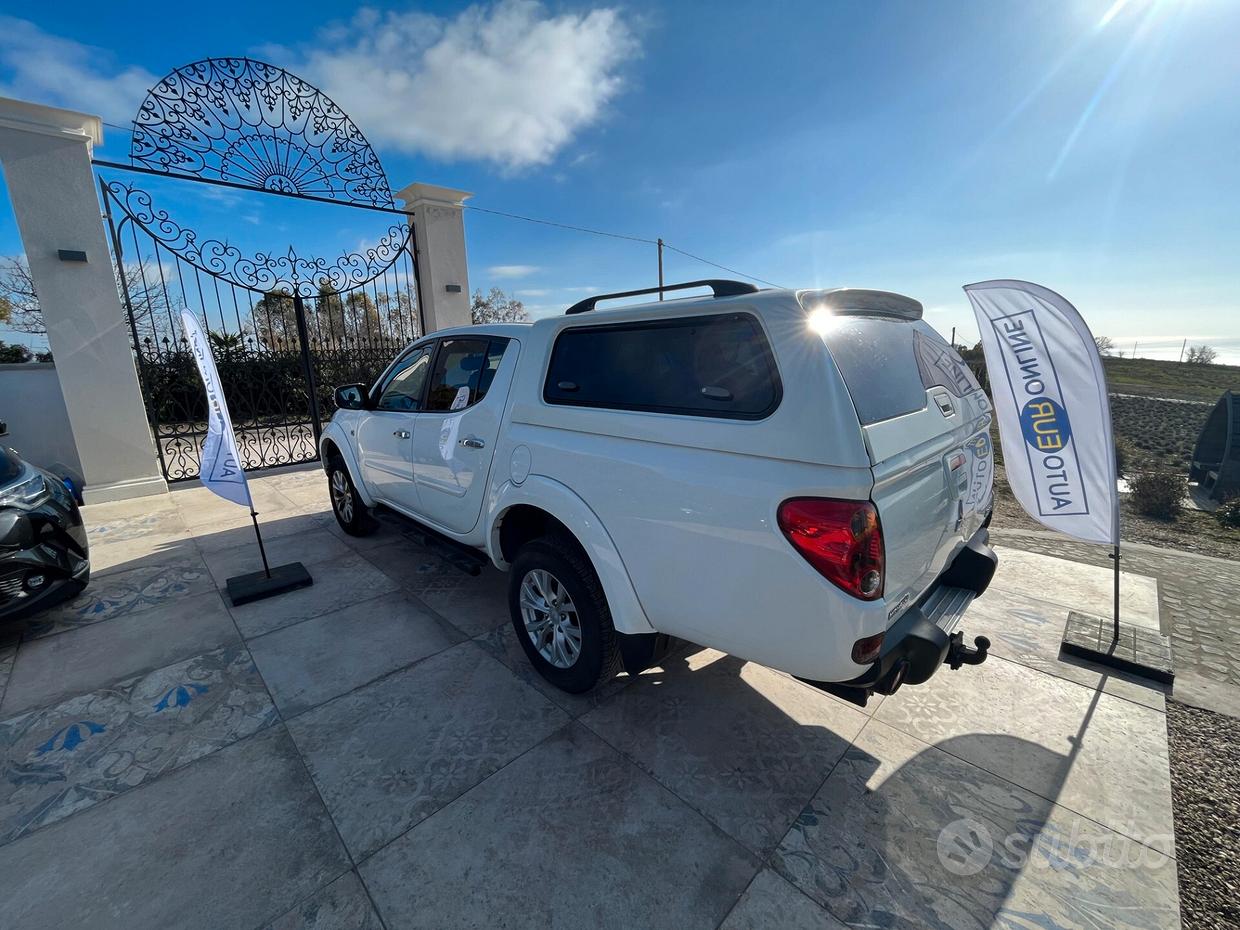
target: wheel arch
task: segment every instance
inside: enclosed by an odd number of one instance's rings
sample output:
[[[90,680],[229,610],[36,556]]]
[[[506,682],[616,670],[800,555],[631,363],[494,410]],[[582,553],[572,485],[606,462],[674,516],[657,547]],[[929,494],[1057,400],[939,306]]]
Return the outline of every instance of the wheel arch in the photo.
[[[579,545],[597,574],[610,608],[614,627],[619,633],[636,634],[656,632],[642,606],[617,548],[599,519],[584,501],[569,488],[545,476],[530,475],[520,487],[507,481],[499,490],[491,512],[486,543],[488,553],[496,567],[506,571],[519,545],[551,530],[560,530]]]
[[[369,508],[376,505],[362,477],[354,451],[344,435],[344,430],[333,421],[324,430],[319,443],[320,459],[326,472],[333,457],[338,457],[344,462],[359,496]]]

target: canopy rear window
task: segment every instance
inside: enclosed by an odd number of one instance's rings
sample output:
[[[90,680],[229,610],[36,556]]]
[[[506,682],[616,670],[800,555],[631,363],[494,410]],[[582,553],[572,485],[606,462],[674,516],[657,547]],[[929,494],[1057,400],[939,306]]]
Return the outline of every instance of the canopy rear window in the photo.
[[[926,406],[926,389],[914,345],[917,330],[909,321],[883,318],[841,315],[823,337],[847,386],[861,423],[867,425],[920,410]]]
[[[544,388],[544,398],[548,403],[712,417],[758,419],[769,415],[779,403],[781,388],[769,344],[757,320],[750,314],[734,313],[565,329],[556,339]]]

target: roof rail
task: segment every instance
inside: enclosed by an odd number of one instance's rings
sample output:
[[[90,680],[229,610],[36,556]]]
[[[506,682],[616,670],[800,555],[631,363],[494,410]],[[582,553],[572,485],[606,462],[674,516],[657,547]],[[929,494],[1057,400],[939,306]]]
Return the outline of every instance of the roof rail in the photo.
[[[743,295],[757,292],[759,288],[749,283],[723,279],[706,279],[631,291],[596,295],[586,298],[571,306],[565,311],[566,316],[595,310],[597,301],[659,293],[668,291],[703,287],[710,287],[715,298]]]

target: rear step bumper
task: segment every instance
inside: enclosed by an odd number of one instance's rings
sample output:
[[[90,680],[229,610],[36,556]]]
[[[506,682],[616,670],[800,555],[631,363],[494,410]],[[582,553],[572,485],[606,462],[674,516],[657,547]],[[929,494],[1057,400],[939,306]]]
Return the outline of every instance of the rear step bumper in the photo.
[[[802,679],[805,683],[864,707],[871,693],[892,694],[902,685],[924,683],[945,663],[956,669],[965,664],[974,665],[985,661],[990,644],[986,637],[977,637],[972,647],[964,643],[963,634],[957,627],[968,605],[988,587],[999,560],[988,544],[988,530],[982,528],[969,542],[929,591],[888,629],[879,658],[863,675],[846,682],[820,682]]]

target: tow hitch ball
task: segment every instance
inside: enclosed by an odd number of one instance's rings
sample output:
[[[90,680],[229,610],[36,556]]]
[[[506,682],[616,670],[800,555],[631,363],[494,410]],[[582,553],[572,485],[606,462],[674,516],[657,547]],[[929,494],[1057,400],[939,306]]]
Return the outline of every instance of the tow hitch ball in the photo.
[[[979,665],[986,660],[991,643],[986,636],[977,636],[974,640],[974,646],[970,647],[964,644],[962,630],[951,634],[946,661],[954,671],[965,664],[972,665]]]

